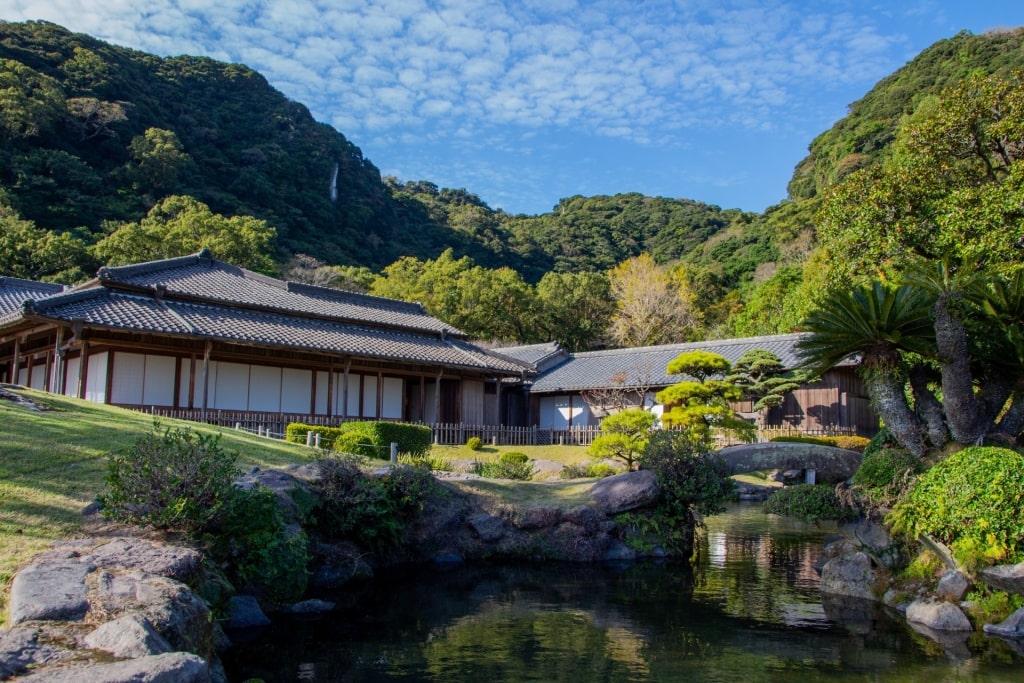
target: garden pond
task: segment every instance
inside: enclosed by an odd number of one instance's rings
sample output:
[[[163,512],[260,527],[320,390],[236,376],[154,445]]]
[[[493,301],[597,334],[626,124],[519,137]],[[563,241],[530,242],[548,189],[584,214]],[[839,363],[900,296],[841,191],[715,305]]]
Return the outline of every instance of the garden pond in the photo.
[[[474,682],[551,681],[588,683],[626,681],[753,683],[790,681],[953,682],[1024,682],[1024,642],[1017,645],[978,634],[941,645],[915,632],[902,618],[875,604],[822,598],[815,569],[828,528],[762,513],[760,504],[740,503],[709,519],[701,560],[692,568],[683,564],[643,562],[616,566],[567,564],[418,566],[380,573],[372,582],[334,594],[315,596],[336,601],[339,609],[327,615],[308,619],[277,617],[273,625],[245,639],[234,633],[235,646],[224,657],[230,681],[417,681]]]

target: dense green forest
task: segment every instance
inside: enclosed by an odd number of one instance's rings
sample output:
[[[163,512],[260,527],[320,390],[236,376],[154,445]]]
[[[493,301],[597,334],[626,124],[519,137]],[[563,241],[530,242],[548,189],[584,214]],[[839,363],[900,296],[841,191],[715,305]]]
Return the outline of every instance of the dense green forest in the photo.
[[[995,74],[1007,80],[1024,65],[1024,32],[1017,30],[975,36],[965,32],[935,44],[850,106],[849,115],[815,139],[789,184],[789,198],[759,215],[688,200],[628,194],[564,198],[548,213],[531,217],[494,210],[469,190],[440,188],[427,180],[386,179],[341,133],[314,120],[302,104],[291,102],[248,67],[195,57],[162,58],[115,46],[46,22],[0,23],[0,274],[70,282],[87,278],[99,265],[163,257],[209,245],[219,257],[271,274],[424,302],[429,311],[479,338],[504,342],[559,341],[573,349],[791,331],[816,299],[836,283],[864,276],[853,263],[840,273],[834,257],[858,239],[848,227],[876,225],[884,213],[866,215],[866,195],[920,149],[922,134],[938,126],[964,80]],[[931,178],[933,211],[943,211],[941,179]],[[1022,220],[1004,211],[996,231],[1015,231]],[[890,205],[926,199],[890,188]],[[644,326],[653,315],[669,319],[655,334]],[[877,267],[891,256],[867,250]],[[907,216],[924,226],[936,216]]]

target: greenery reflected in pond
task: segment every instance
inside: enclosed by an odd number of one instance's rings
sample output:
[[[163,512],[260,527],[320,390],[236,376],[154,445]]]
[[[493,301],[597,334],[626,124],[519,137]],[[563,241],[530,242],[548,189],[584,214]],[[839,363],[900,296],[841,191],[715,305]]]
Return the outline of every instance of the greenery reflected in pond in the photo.
[[[385,574],[359,591],[324,597],[340,601],[339,611],[314,620],[275,619],[275,625],[229,651],[225,661],[231,681],[255,677],[270,681],[581,681],[742,681],[746,683],[793,681],[1018,681],[1024,679],[1024,661],[1003,642],[976,636],[969,642],[937,645],[871,605],[822,604],[813,567],[826,530],[759,513],[759,506],[741,505],[708,520],[707,547],[697,567],[644,563],[616,567],[575,565],[423,567]]]

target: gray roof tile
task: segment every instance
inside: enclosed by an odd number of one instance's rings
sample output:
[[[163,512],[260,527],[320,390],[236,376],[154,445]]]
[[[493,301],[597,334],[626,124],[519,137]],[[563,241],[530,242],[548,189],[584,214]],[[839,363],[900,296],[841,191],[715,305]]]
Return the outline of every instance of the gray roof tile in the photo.
[[[0,317],[10,313],[20,311],[25,301],[43,298],[63,291],[64,287],[58,284],[45,283],[10,277],[0,277]]]
[[[564,363],[536,377],[531,388],[531,393],[552,393],[564,391],[576,391],[614,386],[616,377],[624,377],[626,386],[646,386],[658,388],[686,380],[686,376],[666,374],[667,364],[683,352],[699,350],[714,352],[733,362],[749,350],[766,349],[776,354],[788,369],[798,364],[795,345],[802,335],[798,334],[783,335],[707,341],[680,344],[587,352],[572,354]]]
[[[166,287],[166,296],[191,297],[208,301],[281,311],[296,314],[305,314],[368,325],[405,328],[410,330],[464,336],[461,331],[427,314],[420,304],[275,279],[214,259],[202,252],[194,255],[128,266],[101,268],[97,276],[104,286],[153,289],[158,286]]]

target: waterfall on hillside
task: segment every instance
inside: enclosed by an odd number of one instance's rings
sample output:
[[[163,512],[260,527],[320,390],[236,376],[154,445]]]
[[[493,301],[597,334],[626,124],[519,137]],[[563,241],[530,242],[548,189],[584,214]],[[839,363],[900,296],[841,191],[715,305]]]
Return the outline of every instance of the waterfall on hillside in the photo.
[[[337,181],[339,169],[339,164],[335,163],[333,168],[329,185],[329,195],[332,202],[336,202],[338,194],[337,187]]]

